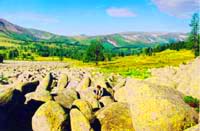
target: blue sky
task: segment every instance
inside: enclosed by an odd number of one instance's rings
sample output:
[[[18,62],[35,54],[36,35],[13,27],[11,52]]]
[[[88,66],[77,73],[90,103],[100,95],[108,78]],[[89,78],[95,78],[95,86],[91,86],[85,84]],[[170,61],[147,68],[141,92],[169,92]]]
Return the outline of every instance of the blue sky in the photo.
[[[190,29],[189,25],[191,17],[193,13],[198,11],[200,2],[199,0],[0,0],[0,18],[4,18],[13,23],[26,27],[39,29],[47,31],[58,34],[67,35],[75,35],[84,34],[88,35],[107,34],[115,33],[119,32],[136,31],[142,31],[149,32],[153,31],[178,32],[188,32]]]

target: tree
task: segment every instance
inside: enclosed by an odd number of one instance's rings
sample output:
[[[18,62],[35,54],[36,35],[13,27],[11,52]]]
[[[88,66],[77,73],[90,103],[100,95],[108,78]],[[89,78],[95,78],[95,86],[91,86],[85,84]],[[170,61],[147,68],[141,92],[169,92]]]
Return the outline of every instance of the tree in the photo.
[[[64,52],[63,54],[64,50],[61,44],[60,46],[59,53],[59,57],[60,61],[63,61],[64,59]]]
[[[1,54],[0,55],[0,63],[3,63],[4,56]]]
[[[86,52],[85,60],[86,62],[93,61],[97,64],[95,65],[98,65],[98,61],[103,61],[105,59],[104,54],[104,48],[101,43],[101,40],[97,39],[95,40],[93,40],[88,48]]]
[[[199,18],[199,14],[197,13],[195,13],[192,18],[190,26],[191,26],[192,30],[190,34],[189,41],[191,41],[193,50],[195,54],[195,56],[199,56],[200,55],[200,51],[199,53],[200,49],[199,50],[200,46],[200,40],[199,31],[200,27],[199,22],[200,22]]]

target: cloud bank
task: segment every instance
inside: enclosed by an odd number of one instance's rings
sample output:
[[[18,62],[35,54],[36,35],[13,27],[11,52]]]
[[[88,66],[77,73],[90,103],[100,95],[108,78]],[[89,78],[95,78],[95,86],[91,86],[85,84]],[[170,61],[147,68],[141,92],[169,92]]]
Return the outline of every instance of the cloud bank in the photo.
[[[110,7],[112,8],[108,8],[106,11],[109,16],[116,17],[134,17],[137,15],[135,13],[130,10],[126,8],[122,8]]]
[[[175,16],[181,18],[186,18],[190,17],[193,13],[199,11],[200,5],[200,0],[151,0],[159,9],[159,10],[168,14],[172,16]]]

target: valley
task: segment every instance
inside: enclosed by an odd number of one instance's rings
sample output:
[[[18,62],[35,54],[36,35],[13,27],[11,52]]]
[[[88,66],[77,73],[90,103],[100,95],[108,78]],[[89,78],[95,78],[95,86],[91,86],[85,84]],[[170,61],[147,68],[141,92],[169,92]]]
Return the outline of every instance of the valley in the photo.
[[[0,19],[0,131],[195,131],[199,129],[200,85],[200,78],[199,35],[194,28],[191,33],[167,32],[121,32],[101,35],[86,35],[68,36],[60,35],[37,29],[27,28],[14,24],[4,19]],[[113,8],[110,13],[120,13],[131,16],[135,15],[125,9],[117,10]]]

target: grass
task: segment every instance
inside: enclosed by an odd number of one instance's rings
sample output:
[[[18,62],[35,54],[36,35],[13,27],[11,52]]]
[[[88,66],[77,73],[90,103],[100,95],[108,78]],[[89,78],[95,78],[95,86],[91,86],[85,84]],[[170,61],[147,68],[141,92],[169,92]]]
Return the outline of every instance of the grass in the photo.
[[[184,64],[193,59],[194,59],[194,56],[192,52],[193,51],[187,50],[176,51],[172,50],[167,50],[159,53],[157,53],[153,56],[142,56],[144,55],[139,56],[135,56],[119,57],[110,62],[100,62],[99,66],[101,71],[106,72],[113,72],[118,73],[124,76],[130,76],[143,79],[149,77],[150,75],[149,69],[156,68],[158,68],[168,66],[179,66],[180,64]]]
[[[95,65],[95,63],[84,63],[80,61],[67,58],[64,58],[63,62],[67,62],[68,63],[74,67],[91,67],[96,69],[101,72],[108,73],[117,73],[122,75],[126,77],[128,76],[143,79],[147,78],[151,75],[148,69],[157,68],[168,66],[178,66],[181,64],[185,64],[195,58],[191,50],[182,50],[178,51],[172,50],[167,50],[156,54],[152,56],[143,56],[145,55],[137,56],[130,56],[113,58],[113,60],[111,61],[101,62],[100,61],[98,66]],[[40,61],[59,61],[58,57],[51,58],[53,57],[36,57],[37,58],[34,60]]]
[[[0,36],[0,46],[9,47],[14,47],[18,46],[18,44],[22,41],[14,40],[12,39],[2,35],[1,33]]]

